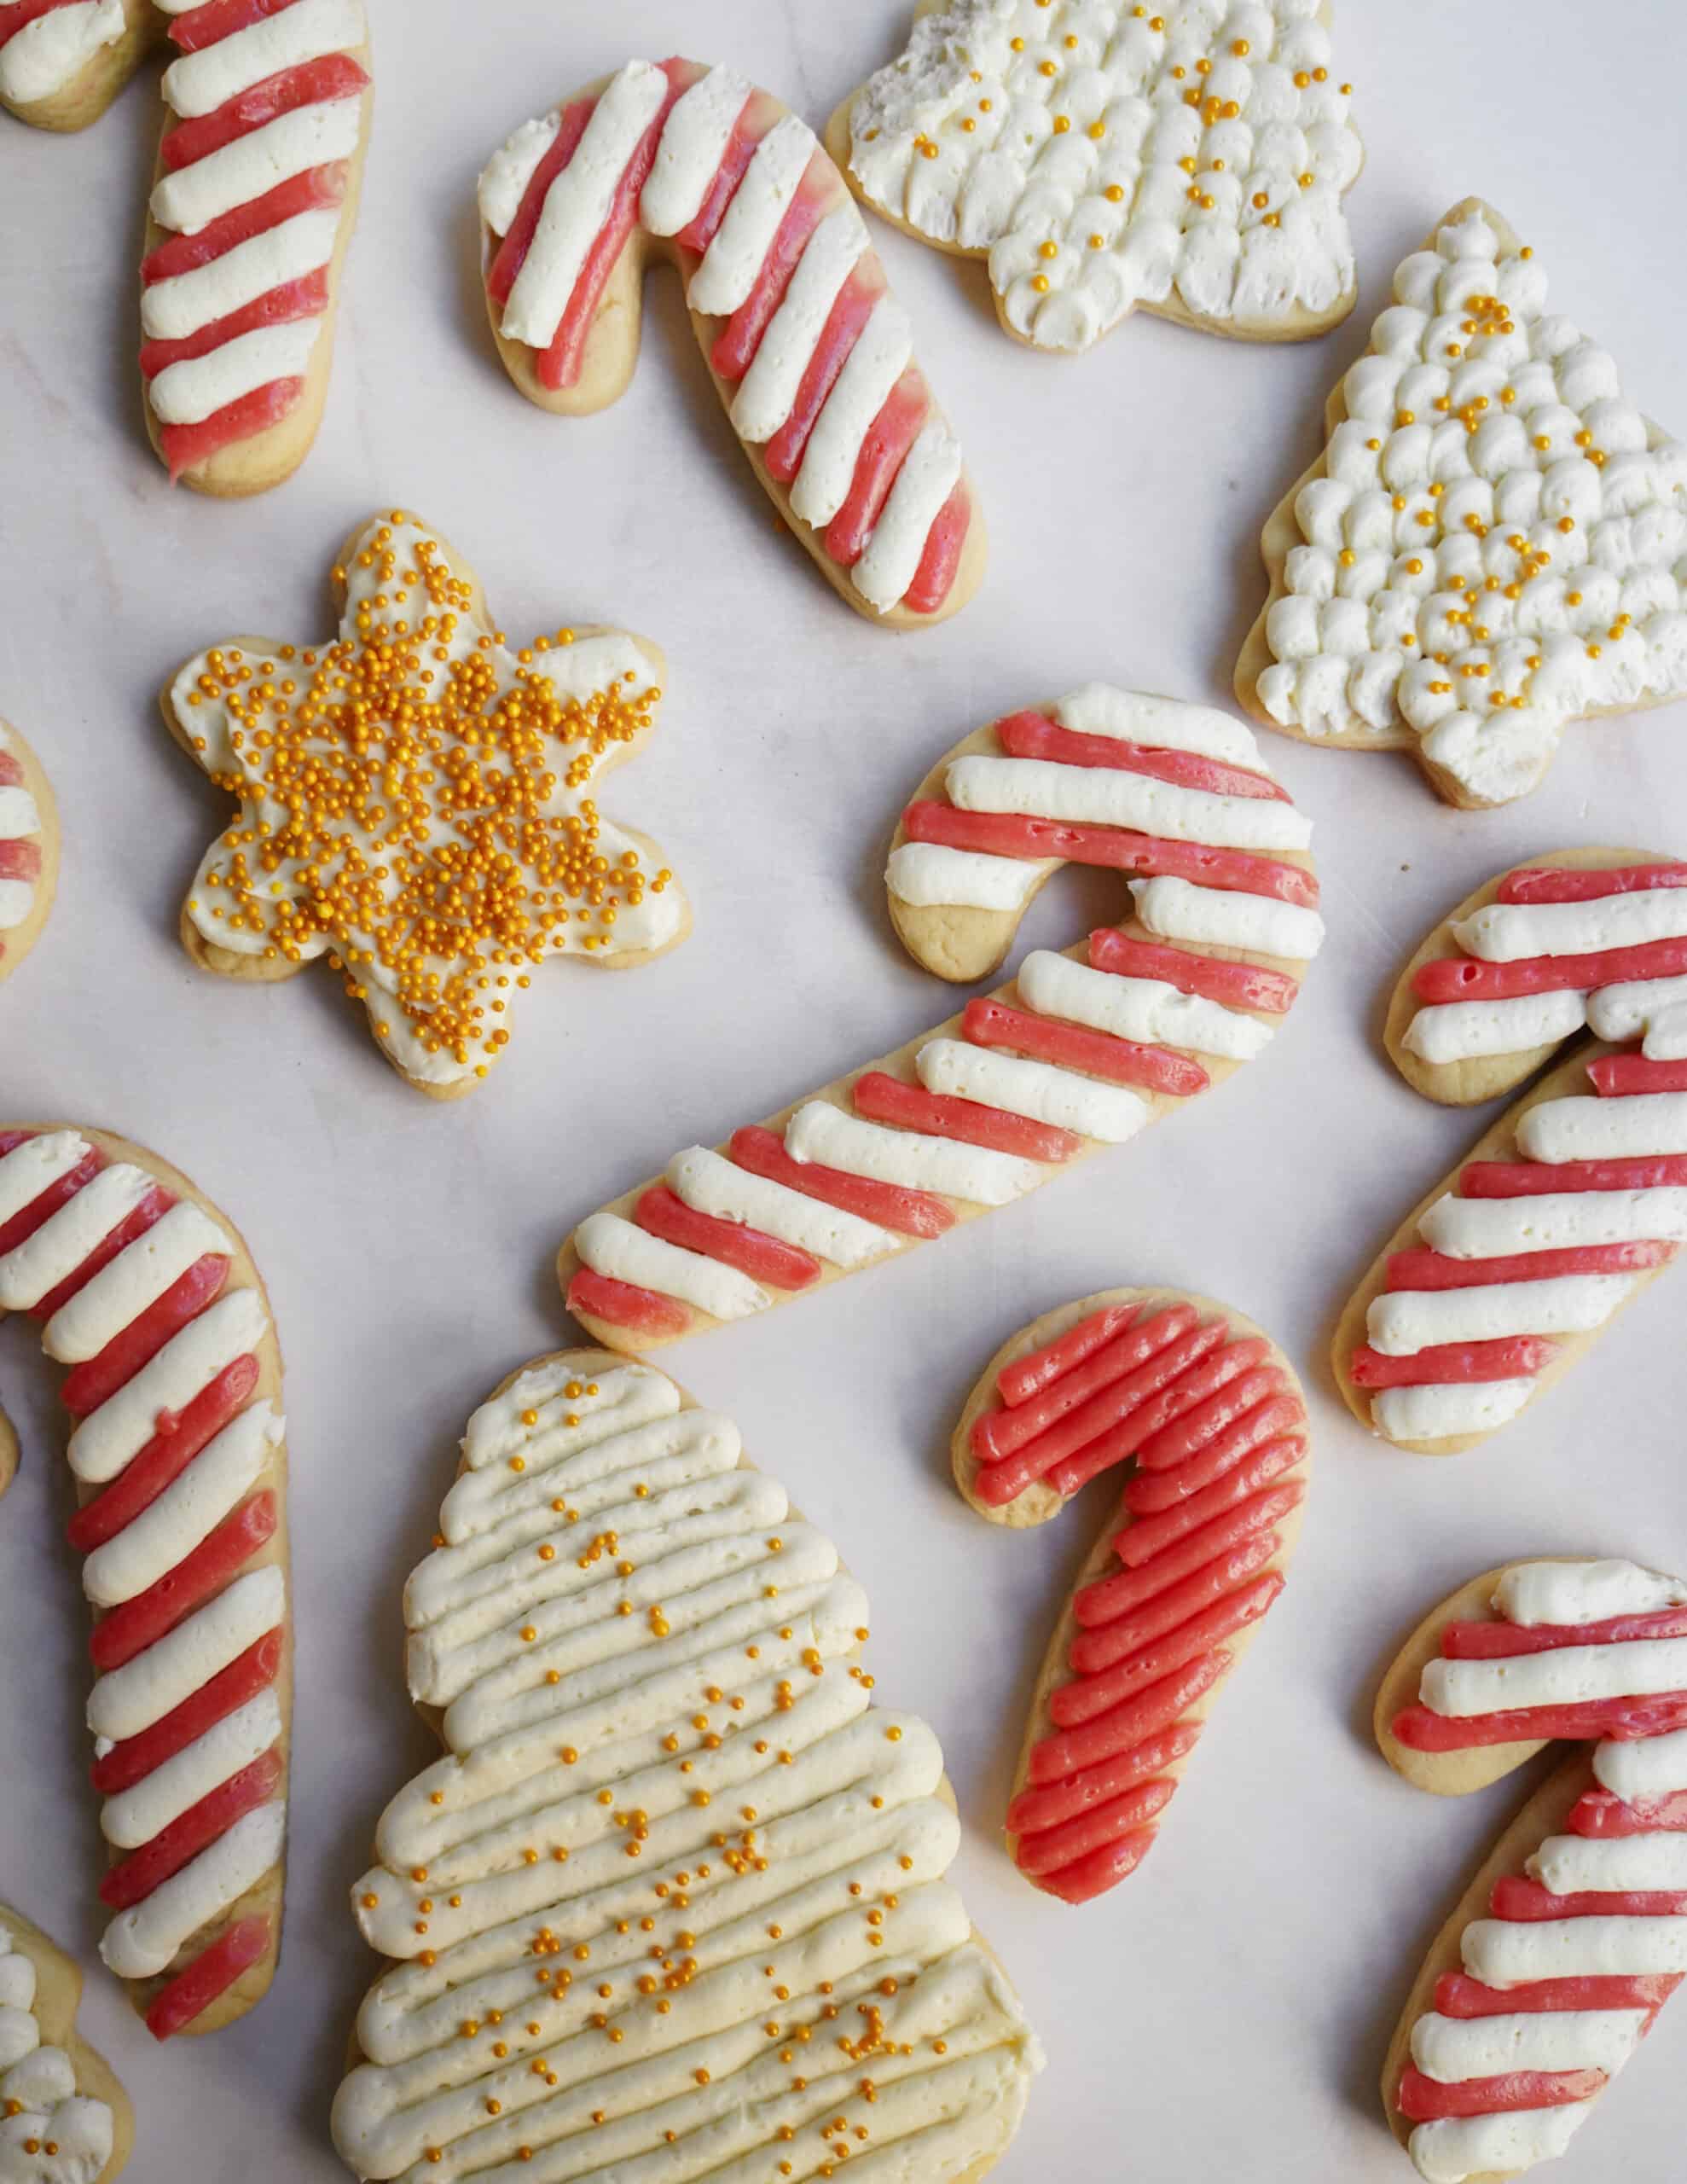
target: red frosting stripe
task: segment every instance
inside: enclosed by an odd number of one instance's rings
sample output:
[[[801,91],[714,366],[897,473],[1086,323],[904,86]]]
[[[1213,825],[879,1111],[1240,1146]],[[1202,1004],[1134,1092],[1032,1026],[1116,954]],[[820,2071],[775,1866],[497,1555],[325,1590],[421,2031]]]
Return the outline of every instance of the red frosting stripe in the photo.
[[[1133,1304],[1113,1304],[1087,1316],[1059,1339],[1005,1366],[997,1376],[997,1391],[1002,1403],[1012,1409],[1022,1405],[1034,1395],[1069,1374],[1111,1340],[1137,1316]]]
[[[1592,1917],[1622,1916],[1631,1917],[1673,1916],[1687,1912],[1687,1891],[1602,1891],[1560,1896],[1553,1894],[1539,1883],[1522,1876],[1506,1876],[1495,1882],[1490,1898],[1490,1914],[1496,1919],[1518,1922],[1533,1922]]]
[[[1115,1550],[1127,1567],[1136,1570],[1151,1561],[1169,1544],[1179,1542],[1221,1515],[1234,1511],[1300,1462],[1307,1452],[1305,1440],[1288,1436],[1254,1452],[1205,1490],[1160,1514],[1139,1519],[1115,1540]],[[1304,1484],[1296,1481],[1296,1502],[1304,1498]]]
[[[844,199],[844,189],[831,160],[817,147],[757,271],[748,297],[731,315],[710,351],[711,368],[722,378],[735,384],[750,369],[768,326],[780,305],[809,240],[820,222]]]
[[[1687,863],[1673,862],[1642,864],[1605,870],[1577,870],[1551,868],[1522,868],[1507,874],[1498,888],[1495,900],[1506,903],[1572,903],[1601,899],[1626,893],[1687,885]]]
[[[958,482],[930,526],[923,553],[913,578],[903,596],[902,604],[913,613],[934,613],[942,607],[954,587],[972,520],[972,502],[969,486],[964,478]]]
[[[1653,1060],[1638,1053],[1606,1054],[1588,1064],[1588,1076],[1600,1096],[1624,1096],[1652,1093],[1687,1091],[1687,1061]]]
[[[1581,955],[1538,957],[1503,963],[1483,962],[1461,956],[1435,959],[1419,967],[1412,978],[1412,991],[1426,1002],[1508,998],[1558,990],[1589,991],[1614,984],[1677,975],[1687,971],[1687,938],[1674,938]]]
[[[681,1333],[691,1322],[691,1310],[679,1301],[583,1267],[572,1275],[565,1300],[568,1310],[646,1334]]]
[[[225,1254],[206,1254],[195,1262],[167,1291],[120,1331],[96,1356],[72,1368],[61,1387],[61,1400],[74,1418],[83,1419],[107,1402],[178,1333],[214,1301],[226,1285],[232,1263]]]
[[[137,1455],[122,1473],[73,1516],[66,1531],[70,1544],[84,1555],[113,1538],[154,1501],[246,1404],[256,1388],[260,1371],[257,1357],[248,1353],[234,1361],[178,1413],[159,1412],[154,1438]]]
[[[285,115],[311,106],[360,96],[370,82],[367,72],[350,54],[335,52],[290,67],[241,92],[208,114],[176,122],[161,139],[160,160],[166,172],[180,171]]]
[[[188,469],[206,462],[227,445],[252,437],[281,421],[302,397],[305,382],[302,377],[293,376],[274,380],[235,400],[195,424],[164,424],[158,427],[158,439],[173,484]]]
[[[290,282],[276,287],[235,311],[200,328],[193,335],[173,340],[149,340],[142,345],[139,361],[142,376],[149,380],[173,364],[203,357],[229,341],[261,328],[320,317],[328,310],[328,268],[322,267]]]
[[[746,1126],[735,1131],[730,1142],[730,1158],[740,1167],[901,1234],[930,1239],[954,1227],[956,1216],[944,1200],[932,1194],[872,1181],[813,1162],[798,1162],[787,1153],[778,1134],[760,1126]]]
[[[1063,1162],[1081,1149],[1083,1141],[1075,1133],[981,1103],[952,1095],[933,1094],[880,1072],[870,1072],[855,1083],[851,1097],[857,1113],[871,1120],[975,1144],[1017,1156],[1053,1164]]]
[[[32,882],[39,878],[43,863],[42,852],[38,842],[29,839],[9,838],[0,840],[0,879]]]
[[[1079,1675],[1090,1675],[1115,1666],[1122,1659],[1180,1629],[1186,1622],[1219,1604],[1271,1562],[1280,1543],[1272,1532],[1259,1533],[1222,1556],[1210,1560],[1192,1576],[1157,1594],[1152,1600],[1098,1626],[1087,1627],[1073,1641],[1069,1654],[1070,1665]]]
[[[1495,2015],[1583,2010],[1645,2009],[1656,2012],[1680,1984],[1681,1975],[1586,1976],[1534,1982],[1504,1989],[1492,1989],[1460,1972],[1444,1975],[1436,1985],[1435,2007],[1442,2015],[1468,2019]]]
[[[1238,1507],[1220,1513],[1169,1550],[1139,1567],[1127,1567],[1085,1588],[1077,1596],[1074,1606],[1078,1623],[1086,1629],[1104,1625],[1203,1568],[1208,1563],[1232,1554],[1261,1532],[1270,1531],[1284,1520],[1303,1497],[1304,1483],[1293,1481],[1263,1490]]]
[[[1030,1755],[1026,1777],[1032,1786],[1060,1783],[1117,1755],[1129,1753],[1165,1729],[1220,1680],[1229,1666],[1228,1658],[1216,1651],[1187,1664],[1152,1687],[1128,1699],[1078,1728],[1056,1733],[1041,1740]]]
[[[1158,1358],[1162,1375],[1174,1374],[1214,1347],[1221,1336],[1197,1329],[1194,1307],[1181,1304],[1139,1316],[1134,1307],[1110,1307],[1083,1322],[1052,1350],[1023,1362],[1038,1371],[1035,1381],[1021,1380],[1011,1410],[987,1411],[975,1421],[970,1440],[980,1461],[994,1462],[1010,1455],[1078,1411],[1084,1414],[1072,1430],[1080,1436],[1053,1449],[1052,1456],[1082,1444],[1082,1438],[1116,1422],[1121,1412],[1112,1408],[1092,1413],[1083,1409],[1093,1397],[1130,1379],[1129,1389],[1119,1391],[1124,1404],[1133,1409],[1138,1395],[1137,1369]],[[1058,1356],[1058,1377],[1052,1379],[1041,1368]]]
[[[1062,1869],[1133,1836],[1162,1811],[1175,1792],[1175,1781],[1158,1778],[1140,1784],[1109,1803],[1082,1813],[1059,1826],[1025,1835],[1019,1843],[1017,1859],[1022,1871],[1033,1879],[1058,1873]]]
[[[1532,1375],[1541,1370],[1557,1352],[1558,1344],[1541,1337],[1517,1337],[1427,1347],[1406,1356],[1393,1356],[1362,1345],[1351,1356],[1348,1370],[1355,1385],[1366,1389],[1441,1384],[1476,1384]]]
[[[558,133],[527,186],[516,214],[487,272],[486,283],[489,297],[500,306],[506,305],[528,255],[552,184],[572,159],[596,105],[595,98],[574,102],[561,111]]]
[[[4,1223],[0,1223],[0,1255],[10,1252],[35,1234],[54,1215],[63,1208],[107,1165],[103,1155],[92,1147],[77,1165],[47,1188]],[[20,1133],[15,1142],[20,1142],[32,1133]],[[13,1147],[0,1147],[0,1157]]]
[[[1126,829],[1064,822],[1029,816],[963,810],[938,799],[924,799],[910,804],[903,812],[901,825],[910,839],[979,853],[1036,861],[1052,860],[1116,870],[1142,876],[1180,877],[1209,887],[1261,894],[1307,907],[1316,907],[1320,896],[1316,877],[1303,868],[1244,851],[1168,840]],[[1268,1006],[1246,1001],[1244,1006]]]
[[[296,3],[296,0],[204,0],[204,4],[174,16],[168,31],[172,42],[183,54],[200,50],[218,43]]]
[[[146,1844],[109,1869],[99,1889],[100,1899],[110,1908],[120,1912],[142,1902],[231,1828],[245,1815],[270,1801],[283,1772],[280,1752],[274,1748],[218,1786]]]
[[[1179,992],[1214,1000],[1227,1006],[1278,1014],[1286,1014],[1300,991],[1296,980],[1286,973],[1247,963],[1205,956],[1167,944],[1139,941],[1111,927],[1092,932],[1088,941],[1091,967],[1118,974],[1171,984]]]
[[[1629,1804],[1604,1790],[1585,1792],[1572,1812],[1569,1823],[1571,1832],[1591,1838],[1615,1838],[1653,1832],[1687,1832],[1687,1792],[1674,1792],[1663,1798]]]
[[[1119,1753],[1049,1784],[1029,1786],[1011,1802],[1005,1823],[1009,1834],[1036,1833],[1110,1804],[1133,1785],[1157,1773],[1191,1751],[1201,1735],[1203,1722],[1180,1722]]]
[[[136,1205],[107,1234],[70,1276],[32,1308],[32,1316],[44,1323],[76,1295],[112,1260],[157,1223],[177,1201],[175,1196],[159,1184],[150,1186]],[[0,1141],[0,1153],[6,1149]]]
[[[1673,1608],[1647,1614],[1623,1617],[1578,1625],[1516,1625],[1502,1618],[1449,1623],[1441,1633],[1441,1656],[1445,1658],[1512,1658],[1555,1650],[1687,1635],[1687,1608]]]
[[[1106,1670],[1062,1686],[1051,1695],[1048,1712],[1057,1726],[1063,1728],[1078,1728],[1181,1666],[1209,1653],[1218,1643],[1264,1617],[1281,1591],[1284,1582],[1279,1571],[1272,1571],[1211,1607],[1164,1638],[1119,1660]]]
[[[1393,1723],[1393,1735],[1409,1749],[1431,1752],[1446,1752],[1514,1742],[1583,1741],[1603,1739],[1626,1740],[1655,1736],[1687,1727],[1687,1691],[1647,1698],[1592,1701],[1557,1707],[1513,1710],[1472,1716],[1446,1717],[1419,1704],[1405,1708]]]
[[[203,267],[245,242],[308,211],[335,207],[343,202],[349,178],[348,163],[339,160],[315,167],[281,183],[263,195],[230,211],[194,234],[172,235],[159,244],[144,259],[141,271],[143,287]]]
[[[861,556],[907,456],[932,410],[929,388],[918,366],[910,365],[892,389],[864,438],[847,497],[825,533],[827,555],[842,567],[852,567]]]
[[[782,485],[794,481],[822,408],[888,283],[877,253],[869,249],[858,262],[837,299],[800,383],[790,415],[762,451],[768,474]]]
[[[1035,712],[1025,711],[996,723],[995,733],[1004,752],[1011,757],[1047,761],[1077,767],[1125,771],[1177,786],[1223,796],[1290,801],[1286,792],[1266,775],[1191,752],[1153,748],[1121,739],[1071,730]]]
[[[105,1615],[96,1624],[90,1645],[95,1667],[102,1673],[123,1665],[166,1635],[197,1607],[222,1590],[274,1536],[279,1519],[275,1495],[268,1490],[254,1496],[217,1525],[195,1549],[147,1590]]]
[[[95,1763],[90,1771],[93,1786],[103,1797],[112,1796],[131,1788],[276,1681],[282,1663],[284,1638],[279,1628],[264,1635],[226,1669],[204,1684],[177,1707],[138,1735],[115,1745]]]
[[[633,1216],[637,1225],[669,1243],[706,1255],[740,1270],[756,1281],[789,1291],[801,1290],[820,1279],[821,1263],[808,1252],[751,1227],[694,1211],[665,1184],[654,1187],[642,1194]]]
[[[764,91],[751,92],[736,121],[719,167],[696,217],[675,239],[681,247],[702,254],[713,240],[761,141],[778,119],[778,104]]]
[[[1519,1162],[1473,1162],[1462,1170],[1458,1193],[1465,1198],[1494,1199],[1534,1196],[1555,1193],[1637,1189],[1687,1185],[1687,1156],[1658,1156],[1553,1163]]]
[[[1596,2070],[1562,2073],[1518,2072],[1487,2079],[1445,2083],[1430,2079],[1410,2065],[1403,2072],[1396,2099],[1398,2111],[1410,2122],[1569,2106],[1592,2099],[1608,2082],[1605,2073]]]
[[[1572,1274],[1615,1274],[1644,1270],[1668,1262],[1678,1247],[1668,1242],[1643,1240],[1586,1246],[1575,1246],[1475,1260],[1455,1259],[1420,1246],[1393,1253],[1388,1263],[1386,1287],[1388,1292],[1451,1289],[1546,1279]]]
[[[259,1916],[236,1924],[162,1989],[148,2010],[145,2020],[154,2038],[161,2042],[183,2031],[267,1953],[270,1943],[271,1920]]]
[[[1017,1009],[990,999],[969,1002],[962,1016],[962,1036],[973,1043],[1035,1057],[1114,1083],[1148,1089],[1186,1099],[1210,1087],[1209,1073],[1194,1060],[1163,1048],[1145,1044]]]

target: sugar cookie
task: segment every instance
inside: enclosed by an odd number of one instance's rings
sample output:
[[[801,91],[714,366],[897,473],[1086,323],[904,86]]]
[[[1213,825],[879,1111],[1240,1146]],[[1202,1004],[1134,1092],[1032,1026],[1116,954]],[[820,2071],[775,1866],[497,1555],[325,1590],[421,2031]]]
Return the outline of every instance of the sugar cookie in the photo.
[[[79,1505],[68,1529],[96,1618],[90,1647],[96,1676],[86,1710],[111,1867],[98,1892],[113,1915],[100,1949],[156,2037],[213,2032],[246,2013],[268,1990],[279,1955],[292,1682],[281,1361],[264,1290],[241,1238],[184,1176],[112,1133],[52,1125],[0,1129],[0,1312],[26,1311],[40,1321],[46,1354],[68,1368],[61,1394],[75,1423],[67,1449]],[[0,1492],[16,1469],[17,1438],[0,1414]]]
[[[264,491],[290,475],[310,450],[326,402],[342,270],[354,220],[369,121],[371,78],[364,0],[7,0],[0,7],[0,102],[23,120],[49,130],[78,130],[96,119],[153,45],[167,40],[177,51],[161,81],[166,117],[149,204],[142,279],[142,371],[148,436],[175,479],[222,497]]]
[[[564,630],[515,654],[494,628],[478,578],[451,547],[415,517],[397,510],[354,531],[332,574],[340,633],[316,649],[246,636],[194,656],[174,677],[161,698],[170,731],[217,785],[241,799],[240,822],[208,851],[182,914],[183,944],[200,967],[240,980],[281,980],[325,956],[366,1009],[381,1053],[415,1088],[443,1100],[471,1092],[509,1043],[511,1011],[533,967],[561,953],[615,968],[643,965],[689,934],[689,904],[652,842],[601,816],[588,790],[650,737],[664,672],[661,653],[643,639],[603,627]]]
[[[913,334],[839,174],[805,123],[730,70],[678,60],[633,62],[513,133],[481,174],[478,195],[489,315],[506,369],[528,399],[559,414],[582,415],[616,401],[629,382],[638,356],[644,267],[656,255],[675,264],[711,376],[753,468],[791,530],[848,604],[887,626],[909,630],[945,619],[965,605],[983,575],[986,538],[958,443],[913,358]]]
[[[540,1358],[510,1376],[472,1417],[434,1549],[405,1589],[409,1687],[448,1749],[389,1804],[377,1830],[378,1862],[351,1894],[357,1925],[392,1964],[366,1998],[333,2120],[336,2146],[360,2178],[477,2176],[490,2169],[577,2180],[830,2173],[832,2165],[971,2183],[991,2169],[1012,2138],[1041,2056],[1010,1985],[944,1876],[960,1839],[936,1736],[919,1719],[878,1709],[859,1659],[867,1602],[830,1542],[791,1509],[782,1486],[745,1461],[738,1430],[649,1367],[588,1349]]]
[[[1283,1588],[1308,1481],[1308,1431],[1300,1383],[1284,1354],[1254,1324],[1220,1304],[1180,1292],[1131,1288],[1100,1292],[1041,1317],[997,1351],[970,1397],[951,1443],[955,1480],[971,1507],[993,1521],[1018,1528],[1046,1522],[1091,1479],[1128,1461],[1134,1464],[1116,1516],[1101,1532],[1052,1636],[1032,1705],[1006,1823],[1010,1854],[1033,1885],[1069,1902],[1087,1902],[1133,1872],[1151,1847],[1221,1687]]]
[[[1327,0],[1184,0],[1157,13],[1128,0],[921,0],[906,52],[880,71],[833,116],[826,142],[860,196],[895,224],[948,252],[986,260],[998,317],[1011,335],[1036,348],[1069,353],[1086,349],[1136,309],[1237,339],[1282,341],[1318,335],[1346,318],[1357,297],[1354,252],[1341,200],[1363,166],[1363,148],[1349,118],[1353,87],[1333,67]]]
[[[1417,1786],[1451,1797],[1483,1787],[1513,1771],[1551,1740],[1598,1741],[1552,1774],[1518,1814],[1433,1945],[1389,2048],[1382,2084],[1388,2121],[1427,2184],[1499,2184],[1564,2152],[1608,2084],[1629,2059],[1687,1967],[1687,1583],[1624,1560],[1524,1561],[1486,1573],[1441,1605],[1412,1636],[1385,1676],[1375,1712],[1377,1738],[1388,1763]]]
[[[133,2150],[134,2117],[129,2098],[102,2056],[80,2038],[76,2024],[82,1990],[81,1973],[72,1960],[19,1912],[0,1902],[0,2177],[8,2184],[113,2184]]]
[[[1569,721],[1665,702],[1687,691],[1687,618],[1676,572],[1687,544],[1687,452],[1625,399],[1614,359],[1565,317],[1548,311],[1546,276],[1533,252],[1489,205],[1470,198],[1451,210],[1428,245],[1402,264],[1368,350],[1330,397],[1326,452],[1270,518],[1262,542],[1272,591],[1236,669],[1237,694],[1258,719],[1288,734],[1350,749],[1411,749],[1441,797],[1465,809],[1505,804],[1539,785]]]
[[[1064,861],[1093,863],[1130,874],[1135,915],[1062,955],[1035,950],[1012,982],[890,1056],[871,1062],[714,1151],[694,1146],[678,1153],[663,1176],[582,1223],[558,1262],[570,1309],[598,1341],[639,1350],[786,1301],[1020,1197],[1066,1165],[1132,1136],[1226,1077],[1267,1046],[1323,937],[1308,822],[1267,774],[1248,730],[1227,714],[1092,685],[1044,712],[1015,714],[957,745],[923,781],[898,828],[887,872],[893,923],[917,961],[947,979],[971,982],[1000,965],[1031,898]]]

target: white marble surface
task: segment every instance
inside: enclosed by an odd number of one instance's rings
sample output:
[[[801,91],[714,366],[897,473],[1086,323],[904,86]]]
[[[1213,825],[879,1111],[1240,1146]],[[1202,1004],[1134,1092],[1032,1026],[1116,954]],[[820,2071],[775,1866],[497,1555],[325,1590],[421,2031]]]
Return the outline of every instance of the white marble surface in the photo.
[[[1318,413],[1406,250],[1465,192],[1488,194],[1542,249],[1560,302],[1615,350],[1643,407],[1682,422],[1687,311],[1683,141],[1663,91],[1687,64],[1687,19],[1667,0],[1478,10],[1446,0],[1348,1],[1339,48],[1371,160],[1352,203],[1364,277],[1356,319],[1310,348],[1254,352],[1139,320],[1080,363],[1035,357],[997,333],[980,272],[880,233],[933,381],[966,437],[995,543],[986,590],[955,624],[894,640],[848,613],[772,522],[710,393],[667,277],[652,283],[644,369],[618,410],[570,424],[524,405],[496,366],[478,305],[470,193],[478,161],[513,124],[634,51],[730,59],[815,119],[902,38],[905,3],[377,0],[378,121],[332,404],[310,464],[267,502],[226,508],[169,493],[140,436],[131,273],[154,101],[139,84],[91,135],[61,142],[0,126],[0,701],[56,773],[68,852],[59,909],[37,956],[0,996],[0,1113],[103,1121],[179,1160],[242,1224],[272,1288],[289,1368],[300,1681],[287,1949],[271,2000],[216,2042],[154,2048],[96,1966],[84,2021],[129,2080],[140,2117],[135,2184],[329,2184],[326,2114],[355,2000],[373,1969],[345,1908],[380,1805],[429,1751],[400,1678],[400,1583],[427,1542],[467,1411],[514,1363],[566,1338],[548,1261],[568,1225],[693,1139],[708,1141],[943,1016],[952,996],[899,955],[878,879],[892,816],[938,751],[984,718],[1096,677],[1219,702],[1261,592],[1258,525],[1319,445]],[[667,1356],[838,1539],[872,1590],[880,1687],[938,1725],[968,1828],[959,1873],[1046,2038],[1052,2060],[1001,2181],[1245,2175],[1252,2184],[1409,2175],[1380,2123],[1373,2082],[1395,2011],[1430,1934],[1516,1792],[1439,1806],[1395,1781],[1366,1740],[1371,1683],[1399,1633],[1446,1589],[1508,1554],[1595,1548],[1687,1567],[1679,1443],[1681,1281],[1661,1285],[1522,1427],[1451,1467],[1380,1452],[1332,1399],[1322,1363],[1330,1319],[1376,1246],[1481,1125],[1414,1099],[1381,1060],[1373,1035],[1397,961],[1467,888],[1531,851],[1594,839],[1687,851],[1682,708],[1573,733],[1545,790],[1501,815],[1459,816],[1437,804],[1406,759],[1324,754],[1273,740],[1269,754],[1317,821],[1333,943],[1272,1054],[1172,1126],[905,1264]],[[512,631],[602,619],[649,630],[669,648],[672,687],[659,737],[606,800],[664,840],[696,899],[696,937],[660,967],[613,980],[564,966],[531,995],[507,1065],[467,1104],[437,1108],[384,1070],[328,974],[242,991],[200,978],[176,943],[176,906],[220,807],[159,729],[152,693],[183,656],[237,628],[319,635],[331,549],[354,520],[397,501],[420,508],[475,557]],[[942,1466],[949,1422],[993,1346],[1043,1307],[1137,1278],[1195,1285],[1260,1316],[1309,1373],[1319,1471],[1300,1561],[1139,1877],[1082,1914],[1018,1882],[995,1838],[1029,1685],[1064,1583],[1109,1501],[1032,1538],[988,1531],[957,1502]],[[85,1627],[61,1528],[71,1502],[46,1374],[9,1328],[0,1371],[28,1450],[0,1529],[0,1884],[92,1962],[98,1851],[80,1728]],[[1665,2019],[1562,2174],[1679,2184],[1687,2002]],[[1115,898],[1099,878],[1051,890],[1031,924],[1059,944]]]

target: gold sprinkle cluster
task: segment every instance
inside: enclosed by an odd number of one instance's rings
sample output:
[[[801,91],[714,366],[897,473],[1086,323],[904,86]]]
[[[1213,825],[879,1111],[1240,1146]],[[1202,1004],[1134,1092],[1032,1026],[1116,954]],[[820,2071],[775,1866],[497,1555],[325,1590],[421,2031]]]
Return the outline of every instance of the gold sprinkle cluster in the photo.
[[[665,890],[670,872],[647,873],[632,848],[612,859],[600,849],[601,819],[586,789],[603,754],[642,736],[662,692],[632,676],[583,700],[563,696],[535,659],[575,640],[566,629],[519,652],[510,682],[501,634],[480,632],[465,650],[461,633],[475,615],[473,586],[449,568],[436,540],[397,534],[407,520],[397,511],[357,555],[356,566],[374,586],[356,608],[354,631],[319,651],[282,646],[270,659],[231,647],[210,652],[188,706],[223,705],[241,770],[212,774],[219,786],[258,810],[223,836],[227,865],[205,878],[216,899],[191,905],[233,934],[263,936],[264,959],[299,962],[324,939],[353,999],[368,1002],[376,970],[427,1054],[444,1053],[481,1074],[507,1043],[508,992],[530,985],[529,970],[572,943],[592,953],[611,945],[618,914]],[[571,753],[559,775],[552,753],[559,742]]]

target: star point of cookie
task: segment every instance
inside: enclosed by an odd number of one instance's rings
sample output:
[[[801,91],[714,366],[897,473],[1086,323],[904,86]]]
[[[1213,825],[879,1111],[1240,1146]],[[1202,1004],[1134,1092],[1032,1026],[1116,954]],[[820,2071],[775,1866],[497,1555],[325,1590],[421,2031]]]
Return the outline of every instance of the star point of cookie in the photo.
[[[510,1044],[512,1015],[536,968],[558,954],[627,967],[677,945],[690,928],[685,893],[654,845],[604,816],[594,794],[602,776],[648,740],[663,694],[661,655],[645,641],[613,629],[562,629],[515,651],[493,622],[472,570],[420,520],[397,510],[357,532],[333,571],[339,632],[316,648],[241,637],[210,648],[186,664],[164,696],[171,731],[240,809],[204,858],[182,915],[184,944],[201,967],[246,979],[280,979],[325,956],[367,1013],[380,1049],[409,1082],[441,1098],[470,1090]]]

